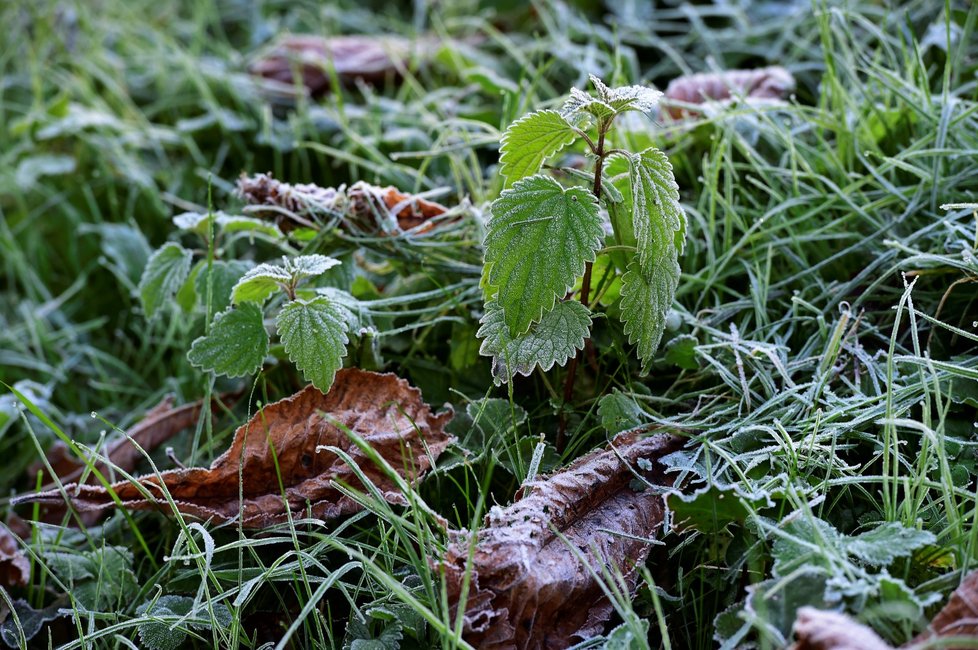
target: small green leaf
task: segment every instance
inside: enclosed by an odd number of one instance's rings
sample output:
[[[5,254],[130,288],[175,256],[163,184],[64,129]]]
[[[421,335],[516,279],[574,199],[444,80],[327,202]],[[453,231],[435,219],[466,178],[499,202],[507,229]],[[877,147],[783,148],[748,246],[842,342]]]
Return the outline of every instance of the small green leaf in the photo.
[[[138,588],[132,568],[133,555],[127,548],[115,546],[106,546],[79,552],[55,551],[44,555],[48,567],[69,587],[71,595],[79,607],[92,611],[105,611],[105,609],[118,606]]]
[[[262,304],[278,289],[284,289],[292,280],[291,274],[281,266],[263,263],[253,268],[238,280],[232,290],[232,304],[238,304],[250,302]]]
[[[506,179],[507,187],[525,177],[538,172],[545,159],[555,154],[574,141],[577,136],[573,128],[558,112],[551,110],[542,110],[527,115],[512,123],[502,137],[500,149],[500,172]]]
[[[583,348],[591,326],[590,311],[577,301],[559,302],[549,311],[527,333],[515,338],[511,337],[509,329],[504,322],[502,311],[496,302],[488,303],[477,335],[484,340],[480,350],[481,355],[493,357],[492,371],[497,384],[509,381],[516,373],[527,376],[538,366],[546,372],[556,364],[561,366]]]
[[[149,321],[154,318],[165,301],[172,299],[188,276],[190,269],[192,253],[176,243],[171,242],[166,244],[155,252],[150,258],[143,272],[138,289],[144,313]]]
[[[768,494],[746,495],[734,486],[723,486],[713,484],[689,494],[674,492],[667,495],[666,499],[668,507],[673,514],[673,524],[681,529],[693,529],[706,533],[716,533],[732,523],[744,523],[754,511],[773,505]]]
[[[598,408],[598,413],[603,427],[609,435],[614,435],[626,430],[632,429],[650,421],[650,417],[634,398],[616,389],[611,393],[601,398]]]
[[[648,273],[661,272],[660,267],[671,259],[678,269],[677,256],[682,253],[685,240],[686,218],[685,213],[679,201],[679,193],[670,162],[664,153],[653,147],[637,155],[629,155],[633,225],[642,267]]]
[[[346,316],[337,306],[324,297],[319,297],[310,301],[298,300],[290,302],[283,307],[277,319],[278,332],[289,358],[310,382],[325,393],[331,385],[336,372],[341,368],[348,341]]]
[[[340,264],[340,260],[330,257],[318,254],[311,255],[302,255],[290,258],[284,258],[284,264],[285,268],[296,280],[320,275],[324,273],[328,270]]]
[[[587,113],[599,120],[605,120],[625,112],[631,111],[652,112],[658,105],[663,93],[650,87],[634,85],[617,88],[610,88],[594,75],[590,75],[590,79],[597,92],[596,98],[576,88],[571,88],[570,97],[565,102],[560,111],[563,116],[569,118],[581,113]]]
[[[492,205],[485,246],[488,284],[498,289],[497,299],[512,337],[521,335],[562,297],[584,271],[585,264],[594,260],[604,234],[596,198],[584,188],[565,189],[553,179],[541,174],[518,181],[511,189],[504,191]]]
[[[262,310],[256,303],[246,303],[234,308],[230,308],[216,316],[207,335],[194,340],[188,355],[189,362],[196,367],[231,377],[251,375],[260,368],[269,348],[269,338],[264,326]]]
[[[139,606],[136,611],[136,615],[150,619],[139,624],[138,628],[140,640],[144,646],[153,650],[175,650],[185,644],[187,635],[186,630],[190,628],[209,629],[211,620],[225,628],[233,622],[231,612],[224,603],[213,603],[209,610],[204,606],[194,609],[194,601],[191,597],[172,595],[163,595],[153,602],[145,603]]]
[[[199,260],[193,267],[188,276],[174,297],[183,312],[188,313],[192,312],[197,304],[198,293],[196,288],[198,277],[207,264],[207,259]]]
[[[665,357],[666,362],[687,370],[696,370],[699,366],[696,354],[696,348],[698,341],[695,336],[687,335],[682,335],[675,338],[668,343],[666,348]]]

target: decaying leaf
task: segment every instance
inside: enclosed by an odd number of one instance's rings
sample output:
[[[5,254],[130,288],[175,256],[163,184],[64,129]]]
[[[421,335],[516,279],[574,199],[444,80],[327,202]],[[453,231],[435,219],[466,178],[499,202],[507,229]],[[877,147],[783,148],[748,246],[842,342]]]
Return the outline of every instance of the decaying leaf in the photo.
[[[351,85],[358,79],[371,84],[380,84],[386,80],[400,78],[400,71],[409,64],[412,56],[424,51],[420,44],[390,35],[378,36],[357,35],[349,36],[324,37],[313,35],[288,35],[277,42],[268,53],[254,61],[250,66],[250,72],[254,75],[280,83],[290,87],[295,87],[294,71],[298,70],[301,76],[301,84],[313,97],[329,92],[331,85],[331,65],[342,85]]]
[[[892,650],[891,646],[885,642],[870,628],[841,613],[822,610],[812,607],[802,607],[798,611],[794,629],[797,639],[791,650]]]
[[[30,578],[30,562],[20,549],[17,541],[11,533],[4,527],[0,527],[0,587],[9,586],[26,586]]]
[[[144,457],[140,449],[148,453],[157,448],[183,430],[194,425],[197,421],[203,404],[202,400],[174,408],[172,397],[167,397],[146,413],[145,417],[122,437],[109,444],[102,454],[107,457],[113,470],[120,470],[127,473],[135,470]],[[62,483],[78,482],[87,466],[63,442],[58,442],[49,449],[46,455],[51,468]],[[33,477],[39,472],[47,472],[44,463],[37,462],[28,467],[28,474]],[[239,394],[225,394],[219,399],[227,406],[233,405]],[[108,465],[100,461],[95,463],[95,467],[101,474],[107,474]],[[52,478],[48,475],[46,484],[41,490],[53,489]],[[98,483],[94,474],[90,473],[85,482],[92,484]],[[215,399],[212,403],[212,410],[217,411],[220,403]]]
[[[681,76],[671,81],[665,92],[665,112],[677,119],[689,116],[691,110],[673,105],[672,101],[694,104],[726,100],[736,97],[751,99],[784,99],[795,87],[795,80],[789,71],[779,65],[751,70],[732,70],[716,73],[704,73]]]
[[[614,565],[634,588],[638,566],[643,565],[649,550],[648,540],[661,524],[665,508],[661,495],[633,489],[638,459],[651,459],[655,468],[645,475],[654,485],[670,483],[657,459],[682,447],[683,439],[665,435],[642,438],[637,432],[620,433],[607,447],[595,450],[550,477],[531,480],[524,485],[511,506],[491,509],[475,545],[464,623],[464,639],[477,648],[564,648],[599,633],[613,610],[594,574]],[[449,599],[458,608],[469,554],[469,539],[464,535],[449,546],[442,567],[446,576]],[[578,560],[583,556],[588,566]]]
[[[367,232],[380,231],[388,235],[391,231],[407,231],[417,228],[416,233],[427,232],[432,226],[431,219],[445,214],[449,210],[446,206],[422,198],[412,194],[403,193],[393,186],[379,187],[361,181],[351,186],[347,192],[349,217]]]
[[[414,234],[428,232],[437,223],[451,222],[451,212],[448,207],[413,194],[403,192],[393,186],[381,187],[360,181],[349,187],[323,188],[313,184],[289,184],[274,179],[267,173],[249,177],[244,175],[238,181],[237,194],[254,206],[269,206],[268,210],[257,210],[258,216],[275,220],[283,231],[288,231],[298,225],[314,226],[325,217],[341,217],[348,229],[371,235],[383,234],[387,235],[410,231]],[[445,217],[437,222],[433,220],[438,217]]]
[[[406,480],[415,481],[425,473],[453,438],[443,430],[453,415],[449,409],[436,414],[422,401],[420,391],[394,375],[347,369],[339,371],[327,395],[310,386],[296,394],[266,407],[237,430],[230,449],[208,467],[174,470],[140,478],[137,483],[119,482],[111,488],[125,508],[170,510],[160,484],[166,488],[181,514],[228,523],[240,516],[244,527],[261,528],[288,520],[288,512],[326,519],[357,512],[362,506],[339,490],[337,483],[365,489],[352,468],[335,453],[321,448],[331,446],[344,450],[390,503],[404,503],[404,497],[382,468],[376,466],[345,432],[344,427],[358,434]],[[81,512],[104,510],[115,506],[109,492],[103,487],[77,484],[65,487],[73,506]],[[61,492],[53,490],[19,497],[15,502],[62,503]]]
[[[959,586],[951,595],[948,602],[938,613],[931,622],[927,630],[913,640],[909,646],[919,645],[936,638],[953,637],[969,637],[978,640],[978,571],[972,571],[965,578]],[[940,646],[954,650],[958,646]]]

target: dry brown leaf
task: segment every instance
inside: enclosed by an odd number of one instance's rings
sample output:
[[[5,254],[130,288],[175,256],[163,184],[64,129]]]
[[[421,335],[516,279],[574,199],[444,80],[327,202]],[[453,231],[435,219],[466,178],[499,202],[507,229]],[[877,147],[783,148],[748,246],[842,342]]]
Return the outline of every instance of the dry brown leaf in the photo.
[[[446,206],[422,198],[412,194],[403,193],[393,186],[379,187],[362,181],[353,185],[347,192],[348,204],[348,214],[358,226],[368,232],[382,232],[390,235],[385,223],[396,223],[401,232],[415,229],[416,235],[428,231],[432,226],[430,219],[443,215],[449,210]]]
[[[842,613],[817,609],[813,607],[803,607],[798,610],[794,629],[797,640],[790,650],[892,650],[891,646],[881,639],[873,630]]]
[[[733,70],[717,73],[704,73],[681,76],[671,81],[665,92],[665,112],[675,119],[691,116],[691,110],[670,104],[669,100],[692,104],[700,104],[711,101],[728,100],[734,97],[742,97],[750,99],[784,99],[795,87],[795,80],[789,71],[779,65],[751,70]]]
[[[95,468],[105,476],[110,465],[114,469],[129,473],[135,470],[144,457],[140,449],[148,453],[162,445],[183,430],[196,424],[203,404],[203,400],[173,408],[173,398],[167,397],[148,411],[140,422],[127,431],[126,435],[109,444],[103,453],[109,460],[109,464],[100,461],[95,463]],[[62,483],[78,482],[87,466],[63,443],[59,441],[49,449],[46,456],[51,468]],[[27,469],[30,477],[36,476],[38,472],[45,472],[48,482],[41,490],[53,489],[54,485],[43,463],[36,462]],[[232,405],[240,395],[228,393],[218,398],[227,406]],[[97,482],[94,473],[90,473],[86,482],[92,484]],[[212,411],[219,410],[219,402],[215,399],[212,403]]]
[[[913,640],[908,646],[913,647],[936,638],[951,637],[963,637],[978,638],[978,571],[972,571],[965,578],[959,586],[951,595],[948,602],[932,620],[927,630]],[[940,646],[949,650],[955,650],[961,646]]]
[[[632,431],[618,436],[606,447],[591,452],[550,477],[533,480],[524,485],[511,506],[491,509],[475,546],[464,623],[464,639],[477,648],[563,648],[601,632],[613,609],[592,573],[614,565],[624,574],[631,589],[636,584],[637,568],[643,564],[649,551],[648,540],[662,523],[665,507],[661,495],[633,490],[638,458],[650,459],[655,465],[648,479],[662,486],[670,482],[656,460],[682,446],[683,440],[666,434],[644,438]],[[469,540],[463,537],[449,546],[442,567],[445,573],[450,600],[457,609],[469,554]],[[582,555],[591,569],[578,562]]]
[[[282,38],[269,52],[252,63],[249,70],[254,75],[280,83],[288,87],[295,87],[293,72],[297,68],[301,75],[301,83],[312,96],[318,96],[330,91],[330,66],[331,62],[340,83],[351,86],[357,79],[373,84],[379,84],[390,78],[398,78],[402,69],[408,64],[414,51],[421,51],[408,40],[394,36],[338,36],[329,38],[313,35],[290,35]]]
[[[282,491],[293,514],[328,519],[357,512],[362,506],[339,490],[336,482],[364,490],[354,471],[337,454],[320,448],[331,445],[345,451],[390,503],[404,503],[404,497],[382,468],[376,466],[340,427],[345,427],[361,436],[388,464],[410,483],[420,478],[453,439],[443,429],[453,416],[449,409],[435,415],[423,401],[419,390],[393,375],[344,368],[337,373],[333,386],[325,395],[311,385],[293,396],[267,406],[237,431],[229,450],[213,462],[211,467],[174,470],[138,479],[138,485],[123,481],[111,487],[126,508],[170,510],[160,487],[163,482],[181,514],[227,523],[240,515],[244,527],[259,528],[286,521],[288,517]],[[101,511],[115,506],[105,487],[75,484],[65,488],[73,506],[81,512]],[[53,490],[16,498],[15,502],[62,503],[61,492]],[[243,480],[239,488],[239,469]]]
[[[0,527],[0,587],[11,586],[26,586],[30,578],[30,562],[20,549],[17,541],[11,533],[4,527]]]

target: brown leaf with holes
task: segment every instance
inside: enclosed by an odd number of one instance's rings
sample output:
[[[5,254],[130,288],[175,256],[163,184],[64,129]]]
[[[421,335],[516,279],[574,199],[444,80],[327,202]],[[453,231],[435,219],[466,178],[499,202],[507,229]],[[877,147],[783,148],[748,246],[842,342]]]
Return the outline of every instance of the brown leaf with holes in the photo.
[[[389,79],[399,79],[403,70],[410,65],[412,57],[424,54],[427,50],[426,41],[411,41],[391,35],[376,36],[360,35],[325,37],[313,35],[288,35],[279,40],[270,51],[254,61],[249,67],[251,74],[280,84],[282,93],[288,93],[295,89],[294,71],[298,70],[301,77],[301,84],[311,96],[319,96],[331,90],[331,64],[341,84],[349,86],[360,80],[376,86]]]
[[[790,650],[892,650],[891,646],[881,639],[873,630],[842,613],[817,609],[813,607],[803,607],[798,610],[794,629],[797,640]]]
[[[932,620],[927,630],[913,640],[907,647],[913,647],[938,638],[957,637],[965,637],[978,640],[978,569],[968,574],[959,586],[951,595],[948,602]],[[974,647],[974,644],[967,646],[940,645],[949,650],[967,647]]]
[[[779,65],[763,68],[747,70],[732,70],[716,73],[704,73],[682,76],[672,80],[665,91],[664,111],[674,119],[681,119],[692,115],[696,112],[691,109],[674,105],[669,102],[674,101],[692,104],[729,100],[736,97],[742,97],[747,99],[778,100],[785,98],[795,87],[795,80],[789,71]]]
[[[338,483],[365,490],[353,469],[327,446],[336,447],[348,454],[388,502],[403,504],[406,499],[383,468],[376,466],[345,432],[343,426],[356,433],[408,482],[418,481],[453,439],[443,428],[452,418],[451,409],[434,414],[422,400],[420,391],[394,375],[345,368],[337,373],[333,386],[325,395],[312,386],[264,408],[237,430],[230,449],[207,468],[173,470],[140,478],[137,483],[119,482],[111,488],[125,508],[170,510],[160,486],[164,484],[181,514],[228,523],[240,516],[244,527],[260,528],[287,521],[289,509],[294,515],[329,519],[360,511],[360,503],[339,491]],[[104,487],[74,484],[65,488],[73,506],[81,512],[99,511],[114,507],[113,499]],[[45,503],[62,503],[61,492],[55,490],[17,497],[15,503],[38,501]]]
[[[493,507],[478,534],[471,566],[471,576],[464,617],[464,639],[476,648],[561,649],[601,632],[613,609],[595,577],[613,565],[623,574],[631,590],[636,586],[638,569],[648,556],[650,539],[662,523],[665,509],[661,494],[633,489],[639,472],[654,484],[665,485],[670,483],[657,459],[682,447],[683,439],[667,435],[643,437],[635,431],[618,435],[608,446],[593,451],[555,474],[527,482],[509,507]],[[451,606],[457,611],[469,556],[469,538],[464,534],[450,545],[440,566],[445,573]],[[636,464],[641,458],[652,462],[652,470],[644,474]]]
[[[107,475],[109,470],[129,473],[135,470],[144,457],[140,449],[148,453],[154,450],[182,431],[197,424],[203,404],[201,400],[174,408],[172,397],[167,397],[147,412],[142,420],[127,431],[125,435],[111,442],[101,454],[109,459],[109,464],[99,461],[94,463],[96,469],[103,475]],[[62,483],[78,482],[87,466],[64,443],[59,441],[50,448],[46,455],[47,460],[55,474]],[[41,490],[53,489],[54,484],[43,463],[35,462],[28,469],[28,474],[33,477],[39,472],[44,472],[48,482]],[[212,411],[218,411],[221,401],[226,406],[231,406],[239,397],[240,393],[227,393],[212,401]],[[96,484],[97,480],[94,473],[89,473],[85,483]]]
[[[30,578],[30,562],[20,549],[18,542],[11,532],[5,527],[0,526],[0,587],[15,586],[26,586]]]

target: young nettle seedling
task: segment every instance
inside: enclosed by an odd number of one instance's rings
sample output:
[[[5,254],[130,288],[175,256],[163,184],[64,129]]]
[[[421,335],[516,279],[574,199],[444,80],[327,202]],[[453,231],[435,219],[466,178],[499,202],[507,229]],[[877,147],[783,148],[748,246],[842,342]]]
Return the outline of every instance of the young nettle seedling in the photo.
[[[497,383],[507,382],[518,373],[527,376],[538,366],[545,371],[575,358],[590,336],[592,265],[602,253],[618,257],[604,269],[622,274],[619,307],[625,333],[647,372],[660,341],[680,277],[679,257],[685,243],[686,221],[672,169],[665,154],[654,146],[637,153],[611,147],[610,139],[615,118],[628,111],[651,112],[663,93],[643,86],[610,88],[592,75],[596,97],[574,88],[560,110],[542,110],[526,115],[509,126],[501,141],[500,169],[507,187],[492,204],[485,246],[485,312],[479,332],[482,354],[493,357],[493,372]],[[538,173],[545,161],[580,138],[587,144],[594,169],[588,177],[589,187],[563,185],[548,174]],[[614,161],[623,160],[621,175],[610,178],[605,170]],[[571,360],[564,399],[569,399],[576,365]],[[613,234],[605,234],[608,220]],[[606,287],[609,273],[603,272]]]

